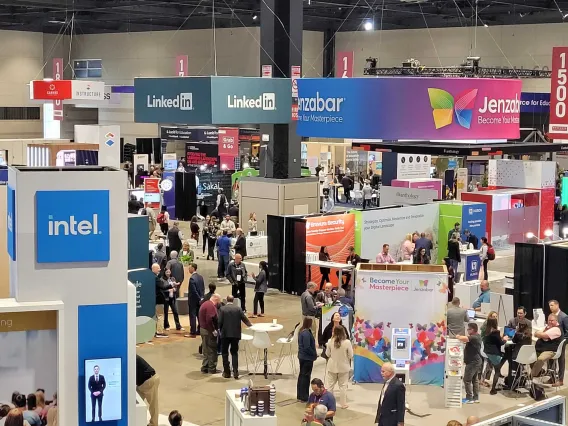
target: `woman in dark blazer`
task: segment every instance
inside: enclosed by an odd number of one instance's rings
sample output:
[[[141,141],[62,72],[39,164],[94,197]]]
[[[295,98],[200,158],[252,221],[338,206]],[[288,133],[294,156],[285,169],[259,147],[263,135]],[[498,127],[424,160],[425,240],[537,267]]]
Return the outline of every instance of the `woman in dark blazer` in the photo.
[[[322,267],[320,267],[320,271],[322,275],[322,277],[320,283],[320,291],[322,290],[325,283],[330,281],[329,275],[330,271],[330,268]],[[328,253],[327,248],[326,246],[322,246],[319,253],[319,261],[327,261],[327,262],[331,261],[331,259]]]
[[[268,289],[268,278],[269,274],[267,262],[261,261],[259,264],[259,269],[260,271],[258,275],[252,273],[252,277],[255,281],[255,295],[253,303],[254,312],[251,318],[256,318],[258,313],[258,306],[260,305],[261,314],[258,316],[263,317],[264,315],[264,296]]]
[[[327,342],[331,339],[333,332],[334,327],[338,326],[343,327],[346,336],[350,339],[350,334],[347,329],[342,323],[341,316],[339,312],[335,312],[332,316],[331,321],[324,329],[320,340],[320,346],[323,348],[322,353],[322,357],[326,359],[325,353],[325,349]]]
[[[297,383],[297,399],[303,403],[307,403],[309,398],[311,388],[310,385],[311,375],[314,361],[317,359],[315,340],[311,330],[313,318],[305,317],[301,328],[298,335],[298,355],[300,367]]]

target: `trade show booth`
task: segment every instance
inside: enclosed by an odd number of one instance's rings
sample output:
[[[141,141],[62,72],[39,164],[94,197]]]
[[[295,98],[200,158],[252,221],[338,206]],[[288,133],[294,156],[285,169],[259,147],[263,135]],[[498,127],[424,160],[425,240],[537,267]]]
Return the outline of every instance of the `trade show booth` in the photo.
[[[422,178],[417,178],[415,179],[393,179],[390,184],[390,186],[395,187],[417,189],[427,189],[434,190],[438,193],[436,198],[442,199],[442,194],[443,184],[442,179]]]

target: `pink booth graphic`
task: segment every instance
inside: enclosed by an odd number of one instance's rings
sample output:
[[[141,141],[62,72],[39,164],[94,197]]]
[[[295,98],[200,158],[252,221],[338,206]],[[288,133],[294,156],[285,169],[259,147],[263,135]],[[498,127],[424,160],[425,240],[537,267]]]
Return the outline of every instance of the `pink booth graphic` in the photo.
[[[396,187],[410,188],[417,189],[429,189],[436,190],[438,194],[437,198],[441,199],[442,191],[442,179],[393,179],[391,182],[391,186]]]

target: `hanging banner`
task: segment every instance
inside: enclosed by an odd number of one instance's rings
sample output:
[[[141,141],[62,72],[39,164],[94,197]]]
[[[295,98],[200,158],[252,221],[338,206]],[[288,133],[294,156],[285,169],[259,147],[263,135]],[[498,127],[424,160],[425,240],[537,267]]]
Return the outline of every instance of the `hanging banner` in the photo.
[[[231,199],[232,184],[231,183],[231,173],[227,172],[214,172],[210,173],[200,173],[198,176],[199,181],[198,190],[198,194],[203,197],[204,204],[209,207],[208,211],[212,211],[216,206],[217,197],[219,189],[223,189],[225,195],[228,201]]]
[[[466,168],[459,168],[457,169],[456,178],[456,187],[457,191],[455,199],[460,200],[461,200],[461,196],[462,192],[467,192],[468,178],[468,169]]]
[[[396,140],[403,139],[435,140],[466,139],[516,139],[520,137],[519,118],[521,80],[469,78],[388,77],[388,78],[298,79],[299,100],[298,135],[306,137],[317,137]],[[369,107],[369,99],[373,99],[373,107]]]
[[[338,52],[337,54],[336,63],[335,76],[341,78],[353,78],[354,51],[345,51],[343,52]]]
[[[262,78],[272,78],[273,76],[273,69],[272,65],[262,65]]]
[[[238,156],[239,136],[239,128],[218,128],[218,155],[221,157],[233,157],[233,158]]]
[[[367,271],[357,270],[356,293],[357,302],[354,329],[354,381],[361,383],[383,381],[380,373],[381,367],[385,362],[395,362],[391,357],[391,340],[393,328],[411,328],[411,345],[410,378],[413,384],[442,386],[444,376],[445,338],[447,330],[445,317],[447,300],[447,274],[443,273],[413,272]],[[401,310],[401,305],[413,307]]]
[[[70,80],[48,81],[37,80],[30,82],[30,99],[39,100],[59,100],[70,99],[72,96],[72,86]]]
[[[154,209],[160,209],[160,179],[148,177],[144,181],[144,200],[145,206],[150,207]]]
[[[63,58],[53,58],[53,80],[58,81],[63,79]],[[53,113],[54,117],[54,120],[61,121],[63,120],[63,104],[61,100],[53,100],[54,109]]]
[[[568,58],[568,47],[554,47],[552,54],[551,91],[550,115],[549,134],[549,138],[566,139],[568,134],[568,116],[567,112],[568,100],[568,68],[567,64]]]
[[[188,55],[177,55],[176,58],[176,75],[179,77],[184,77],[188,76]]]
[[[208,143],[186,143],[186,158],[188,167],[199,167],[203,165],[210,166],[217,165],[218,161],[218,144]]]
[[[297,80],[302,77],[301,76],[301,66],[292,66],[291,69],[292,90],[292,97],[297,99],[298,95],[298,91]]]

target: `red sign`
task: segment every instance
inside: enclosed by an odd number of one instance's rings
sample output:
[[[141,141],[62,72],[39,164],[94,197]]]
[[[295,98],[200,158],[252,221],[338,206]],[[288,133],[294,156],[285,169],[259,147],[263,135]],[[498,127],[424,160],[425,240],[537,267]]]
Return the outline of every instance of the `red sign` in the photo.
[[[239,130],[238,128],[219,128],[218,132],[219,134],[218,145],[218,155],[221,157],[237,157],[239,152],[238,150]]]
[[[33,91],[33,99],[38,100],[57,100],[72,99],[72,81],[70,80],[50,81],[36,80],[31,82]]]
[[[552,55],[551,93],[549,134],[549,138],[568,139],[568,98],[567,94],[568,84],[568,47],[554,47]]]
[[[292,119],[293,121],[297,121],[298,119],[298,113],[299,109],[297,104],[293,104],[292,107]]]
[[[292,97],[297,99],[298,95],[297,79],[301,78],[301,67],[299,66],[292,66],[291,69],[292,90]]]
[[[53,58],[53,80],[63,80],[63,58]],[[53,112],[54,116],[54,120],[61,121],[63,120],[63,104],[61,100],[53,101],[54,106],[54,110]]]
[[[179,55],[177,56],[176,57],[176,75],[180,77],[183,77],[188,76],[188,55]]]
[[[272,65],[262,65],[262,78],[272,78],[273,76],[273,69]]]
[[[345,52],[338,52],[337,54],[336,63],[335,76],[341,78],[353,78],[354,51],[347,51]]]
[[[160,188],[159,186],[160,182],[160,178],[146,178],[144,181],[144,198],[145,206],[149,206],[154,209],[158,209],[160,206]]]

